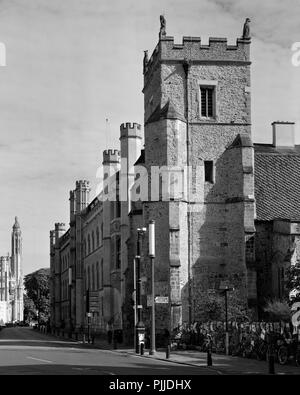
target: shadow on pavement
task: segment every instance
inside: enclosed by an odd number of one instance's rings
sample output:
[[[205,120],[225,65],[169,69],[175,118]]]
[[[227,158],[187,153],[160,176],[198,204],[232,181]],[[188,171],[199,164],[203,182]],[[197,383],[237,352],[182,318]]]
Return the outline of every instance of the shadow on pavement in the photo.
[[[111,375],[112,379],[114,375],[168,375],[216,375],[216,372],[203,368],[184,366],[158,366],[156,367],[151,364],[146,364],[144,362],[142,366],[137,364],[133,369],[133,366],[128,367],[120,366],[103,366],[83,365],[48,364],[30,365],[8,366],[0,366],[0,375]]]

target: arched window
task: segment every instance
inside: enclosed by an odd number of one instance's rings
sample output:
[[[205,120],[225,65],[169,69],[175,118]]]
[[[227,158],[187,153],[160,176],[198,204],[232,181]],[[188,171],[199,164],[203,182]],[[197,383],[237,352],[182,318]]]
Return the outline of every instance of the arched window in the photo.
[[[99,288],[99,262],[97,262],[97,266],[96,281],[96,287],[98,291]]]
[[[103,288],[104,280],[103,275],[104,277],[103,262],[103,258],[101,261],[100,272],[101,270],[100,276],[101,274],[101,280],[100,285],[101,289]]]
[[[91,244],[90,235],[88,235],[88,254],[90,254],[91,250]]]
[[[95,273],[95,265],[93,265],[92,268],[92,290],[95,290],[95,281],[96,279],[95,276],[96,278]]]
[[[120,236],[117,236],[116,239],[116,268],[119,269],[121,268],[121,241]]]
[[[84,268],[84,272],[85,284],[85,288],[87,291],[88,287],[88,274],[86,268]]]
[[[96,233],[96,237],[97,249],[99,247],[100,243],[100,238],[99,229],[97,226]]]
[[[90,282],[91,278],[90,267],[88,267],[88,278],[87,289],[90,290],[90,288],[91,280]]]
[[[94,230],[92,233],[92,251],[96,250],[95,249],[95,243]]]

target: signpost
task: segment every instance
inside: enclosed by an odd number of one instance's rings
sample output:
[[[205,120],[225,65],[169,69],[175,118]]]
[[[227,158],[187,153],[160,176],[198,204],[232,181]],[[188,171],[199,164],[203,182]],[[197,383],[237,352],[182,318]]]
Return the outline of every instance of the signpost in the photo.
[[[169,297],[167,296],[156,296],[155,299],[155,304],[168,304],[169,302]],[[147,307],[152,307],[152,295],[148,295],[147,298]]]
[[[226,324],[225,333],[226,336],[225,341],[226,355],[229,355],[229,340],[228,321],[228,304],[227,293],[230,291],[234,291],[234,289],[229,283],[226,279],[225,281],[221,281],[220,288],[219,288],[222,293],[224,293],[225,299],[225,326]]]
[[[168,304],[169,302],[169,297],[167,296],[156,296],[155,299],[155,303],[158,304]]]

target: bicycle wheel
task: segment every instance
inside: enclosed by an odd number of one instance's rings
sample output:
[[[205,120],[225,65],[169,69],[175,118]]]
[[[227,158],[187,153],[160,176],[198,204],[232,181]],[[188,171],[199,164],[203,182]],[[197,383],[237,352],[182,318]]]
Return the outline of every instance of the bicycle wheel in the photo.
[[[287,347],[283,346],[280,346],[277,353],[278,360],[279,364],[284,365],[287,363],[288,359],[288,352]]]
[[[300,349],[297,349],[295,356],[295,362],[296,366],[300,367]]]

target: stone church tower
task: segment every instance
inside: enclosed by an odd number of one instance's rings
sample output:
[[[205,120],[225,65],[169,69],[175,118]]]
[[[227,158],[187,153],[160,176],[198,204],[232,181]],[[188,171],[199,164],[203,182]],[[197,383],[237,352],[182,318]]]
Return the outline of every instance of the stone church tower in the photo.
[[[16,216],[12,233],[11,256],[7,255],[7,256],[0,257],[0,291],[1,313],[0,321],[8,322],[23,321],[24,317],[23,295],[24,291],[22,265],[22,235],[18,219]]]
[[[248,307],[256,294],[254,273],[252,269],[253,255],[251,245],[255,230],[254,177],[253,173],[254,153],[251,139],[250,76],[250,38],[239,38],[235,45],[228,45],[226,38],[209,38],[209,45],[202,45],[200,37],[183,37],[183,44],[174,44],[174,37],[160,36],[159,41],[150,59],[144,65],[145,153],[145,164],[151,179],[149,186],[152,195],[143,208],[144,223],[155,220],[157,232],[156,249],[156,295],[169,296],[169,304],[157,306],[157,324],[163,323],[171,329],[181,323],[201,320],[201,302],[207,293],[218,291],[224,282],[234,287],[236,297]]]
[[[19,222],[17,217],[15,217],[15,222],[13,226],[12,237],[12,251],[11,256],[10,277],[9,284],[11,304],[11,313],[12,321],[23,321],[23,283],[22,260],[22,235]]]

